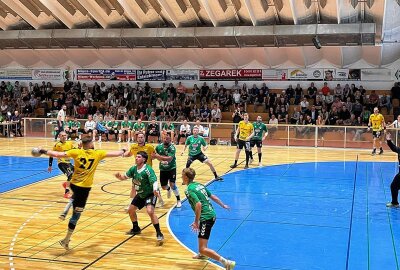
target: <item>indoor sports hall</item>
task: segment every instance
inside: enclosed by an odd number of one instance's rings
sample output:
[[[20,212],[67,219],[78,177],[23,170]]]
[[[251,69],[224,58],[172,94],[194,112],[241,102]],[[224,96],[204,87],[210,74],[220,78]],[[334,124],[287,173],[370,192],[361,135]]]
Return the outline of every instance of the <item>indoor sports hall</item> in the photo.
[[[360,270],[399,269],[400,231],[400,211],[391,195],[392,180],[399,172],[399,156],[389,148],[387,140],[400,146],[400,0],[30,0],[0,0],[0,269],[18,270],[27,269],[200,269],[277,270]],[[116,178],[117,173],[124,175],[136,163],[135,156],[105,158],[98,164],[88,200],[67,248],[58,242],[65,237],[72,214],[71,210],[63,221],[59,217],[69,200],[63,185],[67,178],[58,167],[57,157],[50,171],[48,155],[33,156],[33,148],[52,150],[62,139],[66,131],[66,141],[79,148],[83,138],[92,136],[95,150],[117,151],[137,145],[139,134],[145,135],[147,146],[167,145],[176,149],[176,181],[182,204],[161,189],[161,196],[166,204],[154,207],[164,239],[157,241],[152,221],[144,208],[136,212],[141,231],[138,235],[127,234],[133,225],[126,211],[132,186],[131,180],[121,181]],[[195,181],[205,186],[210,193],[206,197],[207,203],[216,194],[230,209],[224,209],[212,201],[217,217],[207,246],[235,264],[224,267],[224,260],[191,258],[199,253],[198,233],[192,230],[195,214],[186,196],[181,173],[190,157],[185,145],[191,144],[196,126],[208,147],[199,148],[224,180],[218,182],[207,164],[195,161],[189,166],[196,171]],[[263,147],[252,146],[253,160],[246,160],[248,145],[256,140]],[[153,160],[153,169],[160,182],[159,161]],[[249,128],[251,136],[241,136],[244,128]],[[235,167],[235,152],[243,146]],[[267,134],[258,128],[262,122],[266,125]]]

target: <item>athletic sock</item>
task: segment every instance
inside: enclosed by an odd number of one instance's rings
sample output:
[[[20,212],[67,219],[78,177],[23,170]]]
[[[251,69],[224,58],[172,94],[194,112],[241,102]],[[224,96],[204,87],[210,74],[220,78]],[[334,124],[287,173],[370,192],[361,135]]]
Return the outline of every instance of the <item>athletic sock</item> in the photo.
[[[262,153],[258,153],[259,162],[261,162],[262,157]]]
[[[160,228],[160,226],[158,222],[157,224],[153,224],[154,227],[158,235],[159,234],[161,233]]]
[[[213,171],[214,177],[217,178],[218,178],[218,176],[216,172],[217,171]]]

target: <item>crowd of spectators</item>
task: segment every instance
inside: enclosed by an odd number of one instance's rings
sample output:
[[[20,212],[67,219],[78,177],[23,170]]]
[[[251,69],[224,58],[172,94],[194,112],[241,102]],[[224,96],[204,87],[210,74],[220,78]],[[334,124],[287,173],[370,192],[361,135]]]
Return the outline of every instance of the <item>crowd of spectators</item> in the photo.
[[[37,108],[41,108],[44,116],[55,116],[51,113],[60,110],[62,105],[66,105],[66,115],[86,120],[90,114],[95,118],[101,116],[109,115],[116,120],[123,120],[125,116],[130,121],[140,119],[144,121],[156,121],[163,122],[167,121],[180,122],[186,120],[193,123],[197,120],[204,122],[222,122],[222,112],[232,111],[232,121],[236,123],[243,119],[243,113],[249,110],[251,104],[253,112],[267,112],[269,117],[269,123],[333,125],[361,125],[366,123],[374,107],[386,107],[389,113],[392,105],[390,96],[384,94],[380,96],[373,90],[368,96],[365,89],[361,86],[357,87],[353,84],[337,85],[332,89],[325,82],[323,87],[319,89],[311,82],[308,88],[304,90],[298,83],[294,89],[292,85],[280,92],[270,90],[264,82],[259,88],[255,83],[249,88],[246,82],[240,84],[237,80],[232,86],[214,83],[210,87],[206,81],[200,87],[195,83],[190,91],[180,81],[176,86],[172,83],[164,83],[158,91],[147,82],[125,83],[119,82],[108,86],[103,82],[89,86],[85,83],[66,81],[63,88],[54,89],[50,82],[34,83],[30,82],[27,87],[23,87],[18,81],[14,83],[6,82],[0,82],[1,113],[3,117],[15,115],[15,111],[20,112],[20,117],[32,117]],[[394,97],[400,97],[400,86],[396,83],[391,92]]]

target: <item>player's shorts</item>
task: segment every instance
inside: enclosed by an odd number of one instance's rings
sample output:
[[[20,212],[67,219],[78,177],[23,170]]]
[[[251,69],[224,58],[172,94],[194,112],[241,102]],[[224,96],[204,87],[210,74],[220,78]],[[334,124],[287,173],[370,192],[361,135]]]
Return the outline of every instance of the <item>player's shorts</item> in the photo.
[[[132,205],[136,206],[139,210],[146,206],[150,204],[154,206],[155,207],[157,200],[157,195],[156,197],[153,193],[148,196],[144,198],[139,197],[139,195],[136,195],[133,199],[131,203]]]
[[[175,183],[176,181],[176,168],[169,171],[160,171],[160,178],[161,186],[167,186],[169,181]]]
[[[68,180],[69,181],[74,171],[74,166],[70,163],[58,163],[59,170],[60,169],[63,173],[63,174],[67,176]]]
[[[125,134],[125,135],[129,133],[127,132],[131,130],[119,130],[120,135],[121,134]]]
[[[85,134],[89,134],[94,132],[92,131],[96,129],[88,129],[87,131],[83,130],[84,135]]]
[[[249,151],[250,149],[250,143],[249,141],[245,141],[238,139],[237,143],[237,147],[238,149],[242,149],[245,148],[245,151]]]
[[[373,136],[373,138],[380,138],[382,134],[382,130],[380,131],[374,131],[372,132]]]
[[[262,140],[250,140],[250,147],[258,146],[257,147],[257,148],[261,148],[262,146]]]
[[[215,217],[213,218],[208,220],[202,221],[200,221],[199,228],[198,238],[206,239],[208,240],[210,236],[212,227],[215,223]]]
[[[80,187],[73,184],[70,184],[70,187],[73,192],[74,196],[73,205],[74,208],[78,207],[79,208],[84,208],[86,204],[91,188],[89,187]]]
[[[194,156],[190,156],[189,154],[188,159],[188,163],[190,160],[190,163],[195,162],[193,161],[198,160],[202,163],[205,162],[208,158],[207,156],[202,153],[196,155]]]

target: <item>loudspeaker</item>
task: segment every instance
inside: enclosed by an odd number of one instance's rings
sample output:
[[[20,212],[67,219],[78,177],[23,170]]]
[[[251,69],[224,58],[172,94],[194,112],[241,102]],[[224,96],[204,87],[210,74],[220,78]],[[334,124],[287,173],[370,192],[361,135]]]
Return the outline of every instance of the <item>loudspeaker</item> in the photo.
[[[312,38],[312,41],[315,47],[315,48],[319,49],[323,48],[322,47],[321,43],[318,37],[316,36]]]

